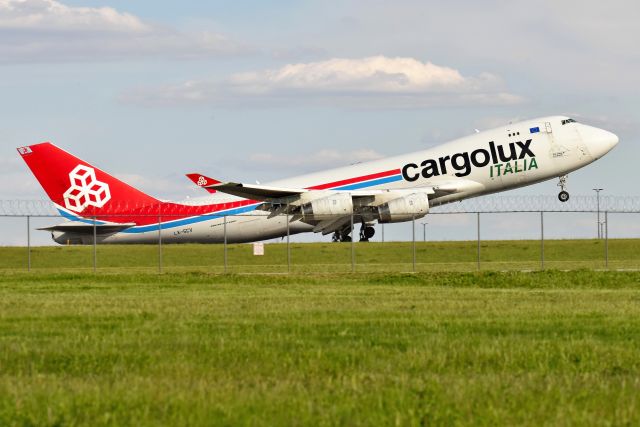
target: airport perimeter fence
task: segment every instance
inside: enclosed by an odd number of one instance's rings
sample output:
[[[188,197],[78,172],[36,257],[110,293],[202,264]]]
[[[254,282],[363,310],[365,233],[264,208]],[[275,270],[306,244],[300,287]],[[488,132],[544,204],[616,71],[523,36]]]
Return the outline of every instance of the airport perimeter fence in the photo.
[[[284,237],[257,244],[245,243],[230,243],[226,233],[233,220],[257,218],[255,212],[238,215],[202,214],[200,219],[217,219],[217,227],[222,230],[222,242],[218,244],[173,244],[190,226],[168,228],[164,222],[179,218],[177,214],[165,212],[161,216],[139,213],[153,229],[156,237],[152,243],[141,245],[103,244],[96,224],[102,220],[98,216],[88,223],[95,237],[87,245],[54,245],[48,233],[37,229],[61,223],[65,219],[49,201],[0,201],[0,229],[5,238],[0,249],[0,271],[92,271],[96,272],[143,271],[167,272],[202,271],[217,273],[287,273],[386,272],[575,269],[640,269],[640,198],[579,196],[562,205],[550,196],[493,196],[434,207],[426,217],[412,219],[404,223],[376,224],[376,235],[367,242],[357,242],[360,225],[353,216],[348,225],[356,238],[349,242],[331,242],[331,235],[287,233]],[[291,224],[292,215],[280,214],[283,224]]]

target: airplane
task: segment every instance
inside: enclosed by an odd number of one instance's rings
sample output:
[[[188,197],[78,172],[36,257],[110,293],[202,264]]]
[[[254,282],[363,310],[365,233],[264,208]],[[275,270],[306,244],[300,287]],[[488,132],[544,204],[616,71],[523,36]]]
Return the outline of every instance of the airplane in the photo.
[[[186,175],[197,185],[208,191],[208,195],[181,202],[164,201],[148,195],[48,142],[17,148],[19,153],[66,221],[43,229],[52,233],[53,241],[63,244],[123,243],[157,243],[159,238],[165,243],[233,243],[252,242],[308,232],[332,234],[332,241],[347,242],[355,237],[355,225],[360,224],[359,241],[367,241],[375,235],[374,224],[410,221],[426,216],[432,207],[465,199],[512,189],[558,178],[560,203],[570,199],[566,190],[568,174],[593,162],[609,152],[620,141],[616,135],[608,131],[580,123],[566,116],[550,116],[510,124],[470,135],[421,151],[300,176],[261,185],[218,180],[196,173]]]

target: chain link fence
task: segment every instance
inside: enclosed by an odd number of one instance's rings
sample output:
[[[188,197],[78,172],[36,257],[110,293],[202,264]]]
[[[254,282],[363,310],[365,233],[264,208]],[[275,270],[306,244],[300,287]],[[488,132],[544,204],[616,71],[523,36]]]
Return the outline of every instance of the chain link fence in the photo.
[[[172,239],[165,228],[156,225],[156,237],[151,244],[141,245],[101,244],[99,238],[91,240],[90,245],[54,245],[47,232],[35,230],[60,223],[64,220],[50,201],[0,201],[0,229],[5,237],[0,252],[0,271],[86,271],[115,272],[123,270],[134,271],[206,271],[214,273],[262,273],[315,272],[324,273],[398,271],[402,272],[441,271],[574,269],[640,269],[640,198],[578,196],[563,204],[549,196],[497,196],[473,199],[432,208],[428,216],[403,223],[376,224],[376,235],[368,242],[331,242],[330,237],[317,233],[291,234],[259,244],[231,244],[227,238],[227,225],[230,218],[256,217],[250,214],[227,217],[216,215],[202,215],[203,219],[219,218],[224,238],[220,244],[168,244]],[[351,235],[357,237],[360,225],[355,221]],[[166,212],[159,221],[169,221],[173,216]],[[98,237],[99,231],[94,227],[94,236]]]

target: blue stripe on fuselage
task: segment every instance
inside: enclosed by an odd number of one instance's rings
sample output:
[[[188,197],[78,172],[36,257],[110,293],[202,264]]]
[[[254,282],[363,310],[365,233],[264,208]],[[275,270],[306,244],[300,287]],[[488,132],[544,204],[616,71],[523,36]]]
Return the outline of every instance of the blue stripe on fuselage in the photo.
[[[59,208],[58,207],[58,212],[65,218],[71,220],[93,225],[94,221],[93,219],[86,219],[82,217],[75,216],[66,211]],[[104,222],[102,221],[96,220],[95,223],[97,225],[104,224]]]
[[[352,190],[374,186],[385,184],[402,180],[402,175],[396,175],[394,176],[386,177],[369,181],[351,184],[345,186],[339,187],[334,188],[334,190]]]
[[[177,220],[164,222],[161,223],[161,229],[167,229],[192,224],[220,218],[227,216],[239,215],[240,214],[250,212],[256,209],[259,204],[229,210],[224,212],[217,212],[200,216]],[[153,224],[151,225],[134,227],[121,231],[124,233],[142,233],[150,231],[158,231],[158,224]]]
[[[228,210],[223,212],[221,211],[215,213],[207,214],[201,216],[193,217],[177,220],[171,220],[161,223],[161,228],[166,229],[201,222],[226,216],[231,216],[252,211],[256,209],[259,204]],[[141,233],[158,230],[158,223],[145,226],[136,226],[120,231],[123,233]],[[69,220],[77,221],[93,225],[93,220],[85,219],[69,213],[61,209],[58,209],[59,213],[65,218]],[[96,221],[97,225],[105,223],[101,221]]]
[[[160,228],[167,229],[202,222],[227,216],[237,215],[253,211],[261,204],[257,204],[224,211],[213,212],[209,214],[177,220],[171,220],[161,223]],[[375,186],[403,180],[401,175],[391,176],[347,185],[333,188],[333,190],[353,190]],[[143,226],[136,226],[120,231],[123,233],[135,234],[153,231],[158,231],[159,224],[152,224]],[[63,210],[58,209],[62,216],[68,219],[83,222],[89,224],[93,224],[93,220],[75,216]],[[96,224],[101,224],[101,221],[96,221]]]

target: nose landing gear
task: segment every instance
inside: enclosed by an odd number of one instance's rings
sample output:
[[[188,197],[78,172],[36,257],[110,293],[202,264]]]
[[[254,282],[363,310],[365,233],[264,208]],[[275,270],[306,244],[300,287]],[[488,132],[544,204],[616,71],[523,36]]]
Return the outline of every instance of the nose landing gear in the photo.
[[[563,175],[559,177],[559,181],[558,185],[561,189],[561,190],[558,195],[558,197],[559,201],[564,203],[568,201],[570,197],[568,192],[565,190],[566,186],[567,175]]]

